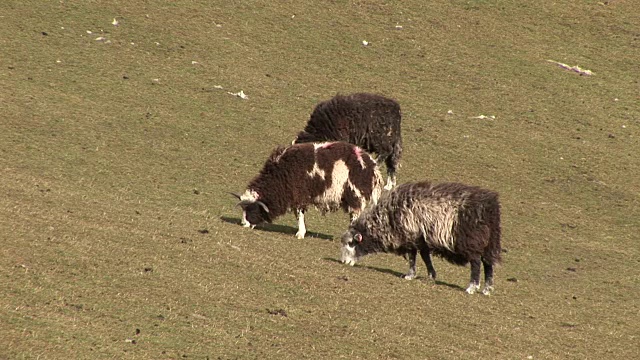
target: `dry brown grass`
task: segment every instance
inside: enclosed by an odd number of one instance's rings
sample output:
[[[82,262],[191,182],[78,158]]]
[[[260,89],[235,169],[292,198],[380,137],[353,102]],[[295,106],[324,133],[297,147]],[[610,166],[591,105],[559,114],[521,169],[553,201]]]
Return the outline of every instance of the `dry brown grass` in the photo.
[[[321,1],[313,5],[292,1],[68,2],[12,1],[0,3],[0,111],[0,235],[3,244],[0,259],[0,358],[212,358],[400,358],[567,359],[638,358],[638,251],[640,120],[637,66],[640,32],[634,1],[586,2],[405,1],[400,3],[369,1]],[[435,284],[422,277],[410,283],[397,277],[408,267],[402,257],[372,255],[354,268],[339,265],[337,237],[346,229],[347,215],[309,213],[308,228],[316,237],[296,241],[293,216],[282,217],[273,225],[252,231],[239,227],[239,211],[228,191],[241,191],[275,145],[289,143],[318,101],[350,91],[376,91],[398,99],[403,108],[405,153],[398,180],[461,181],[498,190],[502,197],[505,262],[497,271],[495,296],[469,296],[463,292],[469,270],[435,260],[440,280]],[[590,77],[564,70],[546,60],[553,60],[595,71]],[[228,94],[242,90],[250,97],[246,101]]]

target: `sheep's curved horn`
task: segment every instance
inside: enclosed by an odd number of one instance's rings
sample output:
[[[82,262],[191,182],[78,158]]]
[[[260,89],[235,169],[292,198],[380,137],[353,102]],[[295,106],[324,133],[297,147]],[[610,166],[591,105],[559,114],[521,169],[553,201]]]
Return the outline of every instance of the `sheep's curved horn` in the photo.
[[[269,211],[268,207],[264,203],[260,201],[256,201],[257,204],[265,210],[265,212],[269,213]]]
[[[231,192],[228,193],[232,195],[235,197],[240,200],[241,200],[241,196],[238,194]]]
[[[247,206],[251,204],[256,204],[260,206],[264,211],[268,213],[270,212],[266,204],[265,205],[262,201],[256,200],[242,200],[235,206],[240,206],[242,207]],[[232,194],[236,196],[238,195],[234,194]]]

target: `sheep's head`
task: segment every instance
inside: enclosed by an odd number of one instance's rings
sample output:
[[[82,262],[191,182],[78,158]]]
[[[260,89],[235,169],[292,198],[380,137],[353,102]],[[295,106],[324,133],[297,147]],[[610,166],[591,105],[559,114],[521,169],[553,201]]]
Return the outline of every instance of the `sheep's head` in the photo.
[[[243,226],[252,228],[259,224],[266,222],[271,222],[270,212],[266,204],[259,200],[254,197],[242,195],[242,196],[234,193],[230,193],[241,201],[237,205],[243,209],[242,224]]]
[[[264,222],[271,222],[271,220],[268,207],[262,202],[258,200],[253,201],[251,200],[244,200],[239,203],[243,210],[245,220],[253,227],[254,226]]]
[[[358,249],[363,240],[363,235],[359,232],[353,229],[349,229],[342,237],[341,262],[353,266],[358,260],[360,256]]]

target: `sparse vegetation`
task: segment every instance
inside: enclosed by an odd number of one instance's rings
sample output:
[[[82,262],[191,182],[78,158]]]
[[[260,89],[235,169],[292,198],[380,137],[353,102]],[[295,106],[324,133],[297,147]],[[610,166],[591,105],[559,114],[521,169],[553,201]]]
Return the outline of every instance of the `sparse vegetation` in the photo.
[[[0,280],[0,359],[60,358],[211,359],[259,358],[440,359],[637,359],[638,319],[640,196],[640,108],[638,68],[640,32],[635,1],[500,1],[234,1],[82,2],[26,0],[0,2],[0,166]],[[496,271],[496,292],[491,297],[466,295],[464,288],[469,270],[433,260],[443,282],[431,283],[420,266],[418,282],[400,279],[407,262],[393,255],[367,258],[353,268],[339,264],[339,237],[349,225],[343,213],[308,217],[308,239],[296,240],[293,214],[254,231],[239,227],[240,213],[228,191],[241,191],[276,145],[289,144],[306,122],[315,104],[338,93],[379,92],[400,101],[403,112],[403,158],[398,180],[458,181],[499,191],[502,204],[504,262]],[[561,67],[548,60],[593,71],[590,77]]]

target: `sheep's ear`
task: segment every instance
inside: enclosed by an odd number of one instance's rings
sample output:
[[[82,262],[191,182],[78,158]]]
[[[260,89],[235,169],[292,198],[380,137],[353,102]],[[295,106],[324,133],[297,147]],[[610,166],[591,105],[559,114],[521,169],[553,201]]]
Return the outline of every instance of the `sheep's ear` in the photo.
[[[359,243],[363,242],[362,241],[362,235],[360,233],[356,233],[353,238]]]
[[[269,211],[268,207],[264,203],[260,201],[256,201],[257,204],[265,210],[265,212],[269,213]]]
[[[239,200],[241,200],[241,196],[235,193],[231,192],[228,193],[232,195],[235,197]]]

